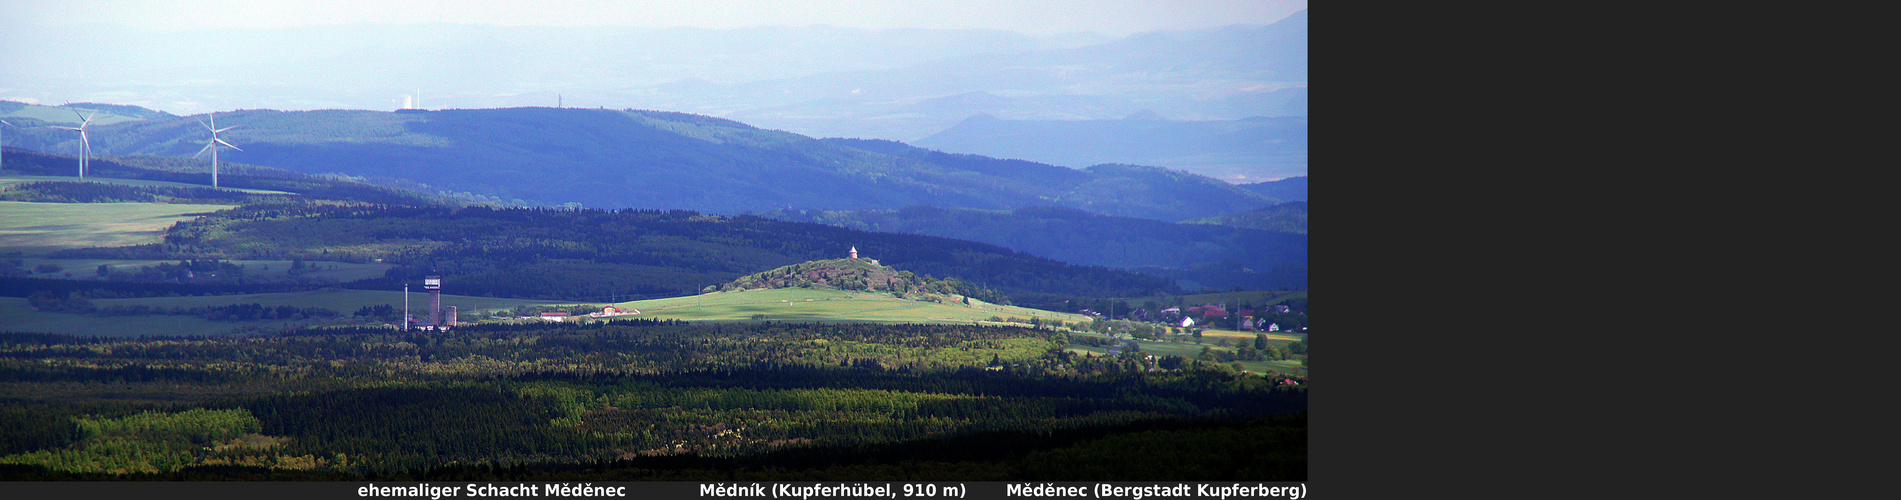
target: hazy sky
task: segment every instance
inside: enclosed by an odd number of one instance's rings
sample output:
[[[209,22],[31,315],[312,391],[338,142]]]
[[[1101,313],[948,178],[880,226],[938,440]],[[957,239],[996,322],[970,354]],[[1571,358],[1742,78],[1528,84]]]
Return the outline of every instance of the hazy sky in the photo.
[[[76,26],[90,24],[114,24],[160,30],[203,28],[273,28],[367,22],[392,24],[439,23],[514,26],[622,26],[656,28],[686,26],[708,28],[823,25],[875,29],[908,28],[956,29],[969,28],[999,29],[1034,34],[1093,32],[1113,37],[1146,31],[1207,28],[1239,24],[1266,25],[1307,8],[1307,0],[688,0],[549,0],[531,1],[507,0],[28,0],[10,0],[0,10],[0,26]]]

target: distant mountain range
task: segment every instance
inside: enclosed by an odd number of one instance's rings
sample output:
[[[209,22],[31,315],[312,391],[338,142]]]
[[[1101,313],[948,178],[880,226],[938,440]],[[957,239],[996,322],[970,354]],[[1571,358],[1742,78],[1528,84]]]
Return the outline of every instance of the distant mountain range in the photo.
[[[819,26],[720,30],[583,27],[570,28],[367,24],[289,29],[157,31],[125,26],[108,37],[86,30],[15,27],[0,31],[0,56],[8,86],[0,98],[52,101],[75,95],[185,114],[234,109],[395,109],[406,95],[427,109],[556,106],[617,109],[662,109],[714,116],[808,136],[896,140],[913,144],[980,114],[1008,121],[1114,120],[1145,112],[1163,120],[1210,121],[1307,116],[1307,11],[1269,24],[1136,34],[1116,39],[1091,35],[1035,36],[984,30],[870,30]],[[1103,162],[1186,168],[1196,165],[1108,156],[1071,163],[1032,156],[1001,155],[1079,168]],[[1300,175],[1293,156],[1275,156],[1275,172],[1250,174],[1248,180]],[[73,71],[72,61],[88,61],[84,71]],[[999,155],[945,147],[948,152]]]
[[[1118,162],[1174,168],[1235,182],[1255,182],[1307,174],[1308,127],[1306,117],[1260,118],[1220,121],[1185,121],[1163,120],[1148,111],[1117,120],[1004,120],[988,115],[977,115],[949,129],[916,141],[917,146],[938,150],[1026,160],[1073,167]]]
[[[1215,179],[1161,168],[1129,165],[1098,165],[1079,170],[1025,161],[940,153],[891,141],[823,140],[706,116],[672,112],[557,108],[499,109],[385,112],[354,110],[297,111],[245,110],[218,114],[219,127],[235,127],[220,137],[244,149],[223,152],[223,160],[314,174],[340,174],[354,178],[407,180],[518,205],[578,205],[594,208],[688,209],[719,213],[791,209],[893,209],[917,205],[1003,210],[1035,206],[1067,207],[1103,214],[1176,221],[1253,210],[1279,201]],[[196,117],[166,116],[94,126],[90,137],[96,155],[189,156],[201,149],[206,136]],[[8,145],[71,155],[78,150],[78,135],[66,130],[29,126],[6,134]]]
[[[819,136],[882,138],[913,142],[979,113],[1015,120],[1083,120],[1119,118],[1147,110],[1170,120],[1230,120],[1258,116],[1307,116],[1307,13],[1303,11],[1267,26],[1235,26],[1204,30],[1146,33],[1086,46],[966,55],[891,69],[823,73],[702,91],[712,101],[746,105],[719,115],[759,125]],[[747,96],[773,96],[776,101],[752,101]]]
[[[1306,201],[1308,197],[1307,176],[1298,176],[1272,181],[1240,185],[1239,187],[1273,199],[1296,201]]]

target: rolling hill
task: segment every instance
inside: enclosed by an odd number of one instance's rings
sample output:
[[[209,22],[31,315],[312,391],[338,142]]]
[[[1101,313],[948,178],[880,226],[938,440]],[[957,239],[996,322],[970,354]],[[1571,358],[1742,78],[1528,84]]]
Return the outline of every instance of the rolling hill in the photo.
[[[1256,210],[1202,219],[1185,221],[1189,224],[1200,224],[1226,226],[1230,227],[1302,234],[1307,234],[1308,220],[1307,202],[1299,201],[1280,204]]]
[[[228,160],[304,173],[404,179],[520,205],[693,210],[726,214],[775,209],[889,209],[920,205],[1006,210],[1030,206],[1056,205],[1115,215],[1175,220],[1246,211],[1274,201],[1207,177],[1153,167],[1099,166],[1079,171],[1046,165],[1023,169],[1025,162],[940,155],[895,143],[816,139],[700,115],[653,111],[552,108],[500,109],[383,112],[354,110],[302,111],[245,110],[220,114],[218,124],[236,127],[222,136],[245,150],[224,153]],[[102,155],[190,156],[202,146],[202,128],[194,119],[171,117],[98,126],[92,134],[95,151]],[[8,135],[9,143],[44,151],[76,151],[76,138],[62,130],[39,128]]]
[[[1004,158],[1015,158],[1064,166],[1079,167],[1104,163],[1128,163],[1173,168],[1237,182],[1244,182],[1301,175],[1307,172],[1308,123],[1306,117],[1257,117],[1235,120],[1211,121],[1165,120],[1147,111],[1121,119],[1103,120],[1004,120],[988,114],[973,116],[948,129],[914,142],[919,147]]]
[[[1307,236],[1290,231],[1277,231],[1217,225],[1170,223],[1145,219],[1099,215],[1071,209],[1040,207],[995,211],[918,206],[895,210],[821,211],[768,211],[760,216],[789,221],[820,223],[861,230],[925,235],[992,244],[1041,257],[1078,264],[1142,270],[1148,273],[1173,277],[1180,272],[1208,266],[1220,266],[1227,271],[1207,274],[1191,285],[1226,289],[1235,285],[1255,289],[1305,286],[1304,273],[1290,274],[1275,270],[1304,267],[1307,261]]]
[[[461,199],[420,193],[414,190],[385,187],[331,177],[311,175],[273,168],[226,162],[220,165],[220,189],[211,188],[209,165],[200,160],[157,156],[91,157],[85,183],[77,182],[77,156],[19,150],[7,151],[0,174],[0,185],[0,199],[23,201],[76,202],[151,201],[238,204],[287,199],[325,200],[404,205],[466,205],[480,201],[465,193]]]
[[[172,226],[159,244],[56,252],[47,257],[71,259],[294,259],[397,264],[384,278],[343,285],[384,289],[431,274],[452,275],[456,293],[502,297],[605,301],[620,297],[678,296],[694,293],[749,274],[806,261],[840,257],[852,246],[893,266],[929,277],[952,277],[1014,297],[1058,295],[1142,296],[1176,289],[1168,279],[1100,267],[1067,264],[985,244],[934,237],[870,232],[746,216],[728,217],[685,211],[502,209],[487,207],[401,206],[290,202],[246,205]],[[1001,296],[979,297],[1001,303]]]
[[[1297,176],[1277,180],[1238,185],[1243,189],[1271,198],[1290,201],[1308,201],[1308,176]]]

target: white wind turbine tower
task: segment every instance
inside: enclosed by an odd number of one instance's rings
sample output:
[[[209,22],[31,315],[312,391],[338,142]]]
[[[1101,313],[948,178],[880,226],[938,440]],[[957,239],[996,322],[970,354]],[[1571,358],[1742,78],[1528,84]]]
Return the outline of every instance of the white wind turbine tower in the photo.
[[[70,127],[53,127],[56,128],[78,131],[80,133],[82,141],[79,162],[79,179],[83,180],[90,152],[89,139],[85,129],[97,114],[96,110],[89,115],[84,116],[80,115],[78,110],[74,107],[73,111],[77,117],[82,119],[80,126],[76,128]]]
[[[215,113],[208,113],[211,123],[207,124],[201,120],[200,124],[210,131],[211,135],[205,147],[195,154],[194,158],[203,155],[206,151],[210,151],[212,155],[212,179],[214,188],[219,186],[218,181],[218,150],[217,145],[221,144],[232,149],[242,151],[241,149],[219,138],[216,134],[235,128],[235,126],[222,129],[215,128]]]
[[[7,127],[13,127],[14,125],[4,120],[0,120],[0,169],[4,169],[4,129]]]

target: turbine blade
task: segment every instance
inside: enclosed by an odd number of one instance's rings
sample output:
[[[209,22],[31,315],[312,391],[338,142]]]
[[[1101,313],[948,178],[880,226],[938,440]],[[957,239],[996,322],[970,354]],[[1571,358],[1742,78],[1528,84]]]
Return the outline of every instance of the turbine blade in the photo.
[[[226,127],[222,129],[217,129],[212,132],[216,133],[220,133],[236,128],[236,126],[232,126],[230,127]]]
[[[196,119],[199,124],[200,122],[200,125],[208,130],[212,130],[212,128],[209,124],[208,126],[203,119]]]
[[[219,144],[223,144],[224,146],[232,148],[232,149],[242,151],[241,149],[221,139],[213,139]]]
[[[200,151],[193,155],[193,158],[197,158],[203,155],[207,151],[211,150],[213,148],[213,144],[210,142],[208,142],[205,147],[200,150]]]
[[[89,123],[98,114],[98,110],[94,110],[85,118],[85,122]]]

